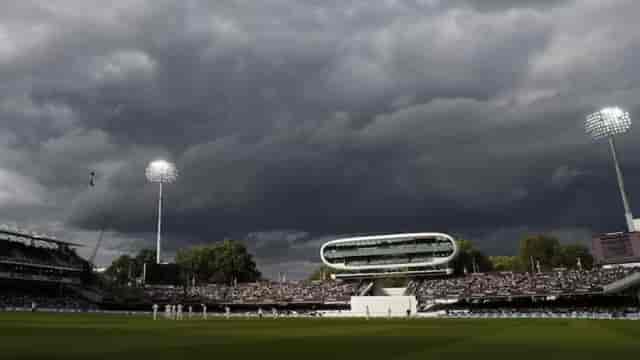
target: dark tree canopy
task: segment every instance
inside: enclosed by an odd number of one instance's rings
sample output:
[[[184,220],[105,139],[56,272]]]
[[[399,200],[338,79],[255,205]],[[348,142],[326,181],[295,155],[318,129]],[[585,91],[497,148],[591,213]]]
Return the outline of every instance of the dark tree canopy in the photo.
[[[156,260],[156,252],[150,249],[143,249],[138,253],[134,259],[134,260],[137,265],[141,265],[145,263],[149,265],[150,264],[155,264]]]
[[[489,259],[492,262],[494,271],[518,271],[522,270],[522,266],[520,261],[517,256],[490,256]]]
[[[540,263],[540,270],[547,271],[557,267],[572,268],[576,268],[580,267],[587,269],[591,268],[593,264],[593,258],[588,248],[581,244],[575,244],[561,245],[558,239],[552,236],[543,234],[531,235],[522,239],[520,243],[520,252],[518,257],[522,268],[526,271],[537,271],[537,264]]]
[[[559,254],[555,257],[556,261],[554,265],[559,266],[570,268],[577,268],[580,264],[583,268],[590,269],[593,265],[594,260],[589,250],[585,245],[579,244],[571,244],[567,245],[561,245]]]
[[[475,248],[473,244],[470,240],[461,239],[457,241],[459,249],[459,254],[453,262],[454,271],[459,274],[466,272],[484,272],[491,271],[493,267],[492,263],[486,255],[481,251]]]
[[[550,270],[554,264],[554,258],[560,251],[560,244],[558,239],[552,236],[541,234],[536,235],[531,235],[526,237],[521,240],[519,257],[522,264],[527,264],[529,270],[534,270],[538,261],[542,270]]]
[[[246,246],[242,243],[237,241],[226,240],[220,243],[190,247],[179,251],[176,256],[176,263],[181,266],[188,281],[199,283],[208,283],[213,282],[220,283],[247,282],[259,280],[261,275],[252,256],[247,250]]]
[[[117,285],[127,285],[134,276],[135,269],[134,260],[128,255],[122,255],[115,259],[105,272],[105,276],[111,281]]]
[[[147,264],[147,271],[149,271],[151,266],[155,266],[156,259],[156,255],[154,251],[150,249],[143,249],[134,257],[127,255],[123,255],[115,259],[105,272],[106,278],[116,285],[126,285],[129,283],[134,283],[138,280],[142,280],[144,268],[144,264]]]
[[[205,245],[195,246],[179,250],[176,256],[176,263],[180,269],[182,284],[215,282],[219,283],[248,282],[260,279],[261,275],[252,256],[243,243],[236,241],[226,240],[222,242]],[[104,274],[114,285],[123,286],[129,284],[135,284],[137,280],[142,280],[144,264],[147,264],[147,275],[159,273],[155,263],[155,251],[148,249],[143,249],[134,257],[123,255],[115,259]]]

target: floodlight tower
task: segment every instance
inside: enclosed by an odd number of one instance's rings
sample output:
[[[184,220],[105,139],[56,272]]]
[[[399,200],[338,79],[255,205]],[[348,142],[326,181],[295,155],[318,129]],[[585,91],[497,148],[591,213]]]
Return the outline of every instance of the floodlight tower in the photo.
[[[627,133],[631,126],[631,121],[629,113],[617,107],[607,107],[591,114],[586,117],[585,126],[586,133],[596,140],[607,138],[610,146],[610,150],[612,155],[617,177],[619,189],[623,203],[628,230],[630,233],[635,231],[633,216],[630,209],[624,185],[622,173],[618,162],[614,138],[615,135]]]
[[[146,169],[145,174],[147,178],[150,182],[159,184],[158,209],[157,230],[157,249],[156,260],[157,264],[160,264],[161,258],[161,229],[162,207],[163,185],[165,183],[172,183],[177,180],[178,172],[174,164],[165,160],[159,160],[151,161]]]

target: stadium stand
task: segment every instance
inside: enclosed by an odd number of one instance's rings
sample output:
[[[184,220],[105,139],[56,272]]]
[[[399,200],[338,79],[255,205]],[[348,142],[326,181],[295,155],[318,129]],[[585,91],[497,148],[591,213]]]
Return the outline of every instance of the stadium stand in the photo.
[[[456,318],[561,318],[584,319],[625,319],[640,320],[640,308],[636,307],[603,307],[599,308],[593,307],[566,307],[562,308],[548,307],[543,308],[533,308],[529,309],[513,308],[503,308],[487,310],[448,311],[445,316]]]
[[[508,299],[527,298],[545,298],[572,297],[600,295],[606,293],[605,287],[621,279],[631,278],[640,273],[640,268],[614,268],[616,269],[566,270],[542,273],[533,273],[500,272],[472,274],[460,277],[416,279],[409,282],[405,295],[415,295],[422,311],[426,311],[439,300],[451,303],[474,301],[493,303]],[[206,284],[186,288],[173,286],[144,286],[144,303],[188,303],[227,304],[233,306],[252,306],[275,304],[283,306],[292,305],[328,305],[333,304],[348,305],[352,296],[360,296],[371,293],[372,282],[367,280],[351,281],[338,279],[323,281],[297,281],[279,282],[265,281],[250,283],[241,283],[234,286],[219,284]]]
[[[144,289],[144,297],[147,302],[158,303],[175,303],[179,302],[184,301],[185,297],[185,292],[183,287],[174,286],[168,285],[156,285],[152,286],[146,286]],[[192,300],[196,301],[200,301],[201,297],[199,296],[191,296]]]
[[[83,261],[75,256],[75,253],[71,252],[64,248],[55,249],[32,246],[20,242],[4,241],[0,241],[0,253],[4,255],[0,258],[4,261],[8,261],[25,264],[81,270]]]
[[[75,289],[83,283],[83,278],[90,270],[89,264],[77,255],[73,247],[77,245],[41,236],[18,231],[0,230],[0,310],[41,308],[62,309],[88,309],[96,307],[92,303],[84,299]]]
[[[534,273],[500,272],[471,274],[463,277],[412,281],[408,287],[408,292],[416,296],[421,303],[437,300],[452,300],[477,298],[486,299],[526,297],[537,296],[554,296],[602,294],[605,286],[638,272],[640,268],[620,268],[609,269],[574,270]]]
[[[147,310],[151,304],[211,304],[211,311],[221,311],[226,305],[238,309],[255,309],[262,306],[301,311],[316,309],[348,309],[353,296],[375,295],[374,279],[338,279],[318,281],[263,281],[231,285],[219,284],[204,284],[189,287],[166,285],[131,286],[110,290],[95,288],[84,280],[91,271],[90,265],[76,254],[74,244],[21,232],[0,230],[0,310],[27,310],[31,308],[83,311],[96,309]],[[404,292],[402,296],[416,296],[419,311],[453,310],[451,317],[467,312],[471,316],[530,316],[562,316],[567,313],[595,317],[599,314],[637,313],[629,307],[637,306],[637,292],[640,282],[640,267],[615,267],[586,270],[563,270],[535,273],[500,272],[474,273],[459,277],[423,277],[410,280],[407,288],[397,288]],[[635,294],[635,303],[611,303],[611,294],[616,295],[623,292]],[[597,296],[607,298],[602,308],[593,308],[593,301]],[[560,298],[567,300],[567,304],[557,305],[552,302]],[[548,308],[542,308],[532,300],[537,299]]]
[[[67,289],[62,289],[44,286],[38,286],[37,288],[27,289],[22,286],[14,284],[0,284],[2,287],[2,293],[0,293],[0,310],[28,310],[34,307],[38,309],[73,310],[88,310],[97,309],[96,305],[80,297],[74,292]]]
[[[146,286],[143,291],[147,302],[160,303],[185,302],[204,303],[255,304],[299,304],[310,303],[315,304],[348,303],[351,297],[359,292],[364,285],[352,282],[339,281],[326,281],[274,282],[266,281],[250,283],[243,283],[232,286],[221,284],[208,284],[191,287],[185,290],[181,287],[167,286]]]

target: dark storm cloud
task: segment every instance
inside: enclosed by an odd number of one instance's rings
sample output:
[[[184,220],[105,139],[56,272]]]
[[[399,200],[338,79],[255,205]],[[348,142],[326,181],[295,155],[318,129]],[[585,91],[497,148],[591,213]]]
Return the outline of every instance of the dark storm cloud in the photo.
[[[291,265],[298,275],[317,263],[317,249],[324,236],[363,232],[439,230],[477,239],[481,246],[495,253],[512,253],[518,236],[529,231],[554,231],[567,239],[622,227],[619,206],[605,144],[593,144],[582,133],[582,117],[599,106],[617,104],[639,114],[637,60],[640,43],[635,36],[637,5],[631,2],[510,1],[352,1],[184,2],[119,0],[103,7],[83,0],[0,2],[0,203],[5,221],[56,231],[91,244],[105,221],[110,233],[102,259],[143,246],[153,239],[156,188],[146,182],[142,173],[148,161],[161,156],[174,160],[182,173],[177,184],[166,187],[166,242],[169,253],[185,245],[232,237],[246,239],[270,275]],[[640,164],[631,154],[638,150],[633,133],[618,141],[630,191],[640,180]],[[89,170],[98,171],[97,187],[87,187]]]
[[[529,1],[521,0],[523,1],[513,0],[455,0],[451,3],[458,5],[464,5],[466,4],[476,9],[486,11],[502,11],[517,8],[527,8],[545,10],[558,6],[570,4],[573,0],[533,0]]]

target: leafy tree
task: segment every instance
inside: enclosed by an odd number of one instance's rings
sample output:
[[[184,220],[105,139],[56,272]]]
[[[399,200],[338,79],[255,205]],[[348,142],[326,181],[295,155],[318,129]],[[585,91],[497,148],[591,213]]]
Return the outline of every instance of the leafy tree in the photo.
[[[226,240],[221,243],[207,245],[197,246],[181,250],[176,254],[176,262],[183,268],[185,280],[195,280],[195,282],[207,282],[232,283],[234,281],[243,282],[254,281],[260,278],[261,275],[257,268],[252,256],[247,250],[245,245],[237,241]]]
[[[105,276],[113,282],[118,285],[122,286],[127,285],[131,278],[131,274],[133,270],[134,262],[130,256],[126,255],[122,255],[114,260],[105,272]]]
[[[459,250],[459,254],[453,262],[453,267],[457,273],[472,272],[484,272],[491,271],[493,267],[492,263],[486,255],[481,251],[475,248],[471,241],[465,239],[457,240]]]
[[[179,250],[176,255],[176,263],[179,264],[182,270],[184,280],[189,281],[194,280],[197,282],[208,282],[217,270],[217,265],[215,257],[215,249],[211,246],[196,246]]]
[[[141,278],[143,274],[143,269],[145,262],[148,267],[155,266],[155,251],[148,249],[143,249],[134,257],[127,255],[123,255],[115,259],[105,272],[106,277],[118,285],[122,286]]]
[[[559,253],[556,257],[556,266],[561,266],[569,268],[578,268],[578,259],[580,259],[580,263],[583,269],[590,269],[593,265],[594,260],[592,255],[587,247],[581,244],[570,244],[568,245],[564,245],[559,248]]]
[[[527,271],[532,269],[531,260],[535,262],[539,262],[542,270],[548,270],[555,267],[577,268],[578,258],[583,268],[588,269],[592,267],[593,263],[593,258],[589,250],[586,246],[579,244],[560,245],[558,239],[552,236],[541,234],[525,237],[520,244],[520,249],[519,260]]]
[[[156,260],[156,252],[150,249],[143,249],[135,256],[134,260],[137,266],[141,268],[143,263],[150,264],[155,264]]]
[[[493,266],[493,271],[518,271],[522,269],[521,262],[517,256],[490,256],[489,259]]]
[[[521,239],[520,246],[519,258],[522,264],[526,264],[526,269],[528,270],[532,269],[532,259],[534,265],[539,262],[542,270],[550,270],[552,267],[557,266],[558,258],[560,251],[560,244],[557,238],[543,234],[536,235],[531,235]]]

